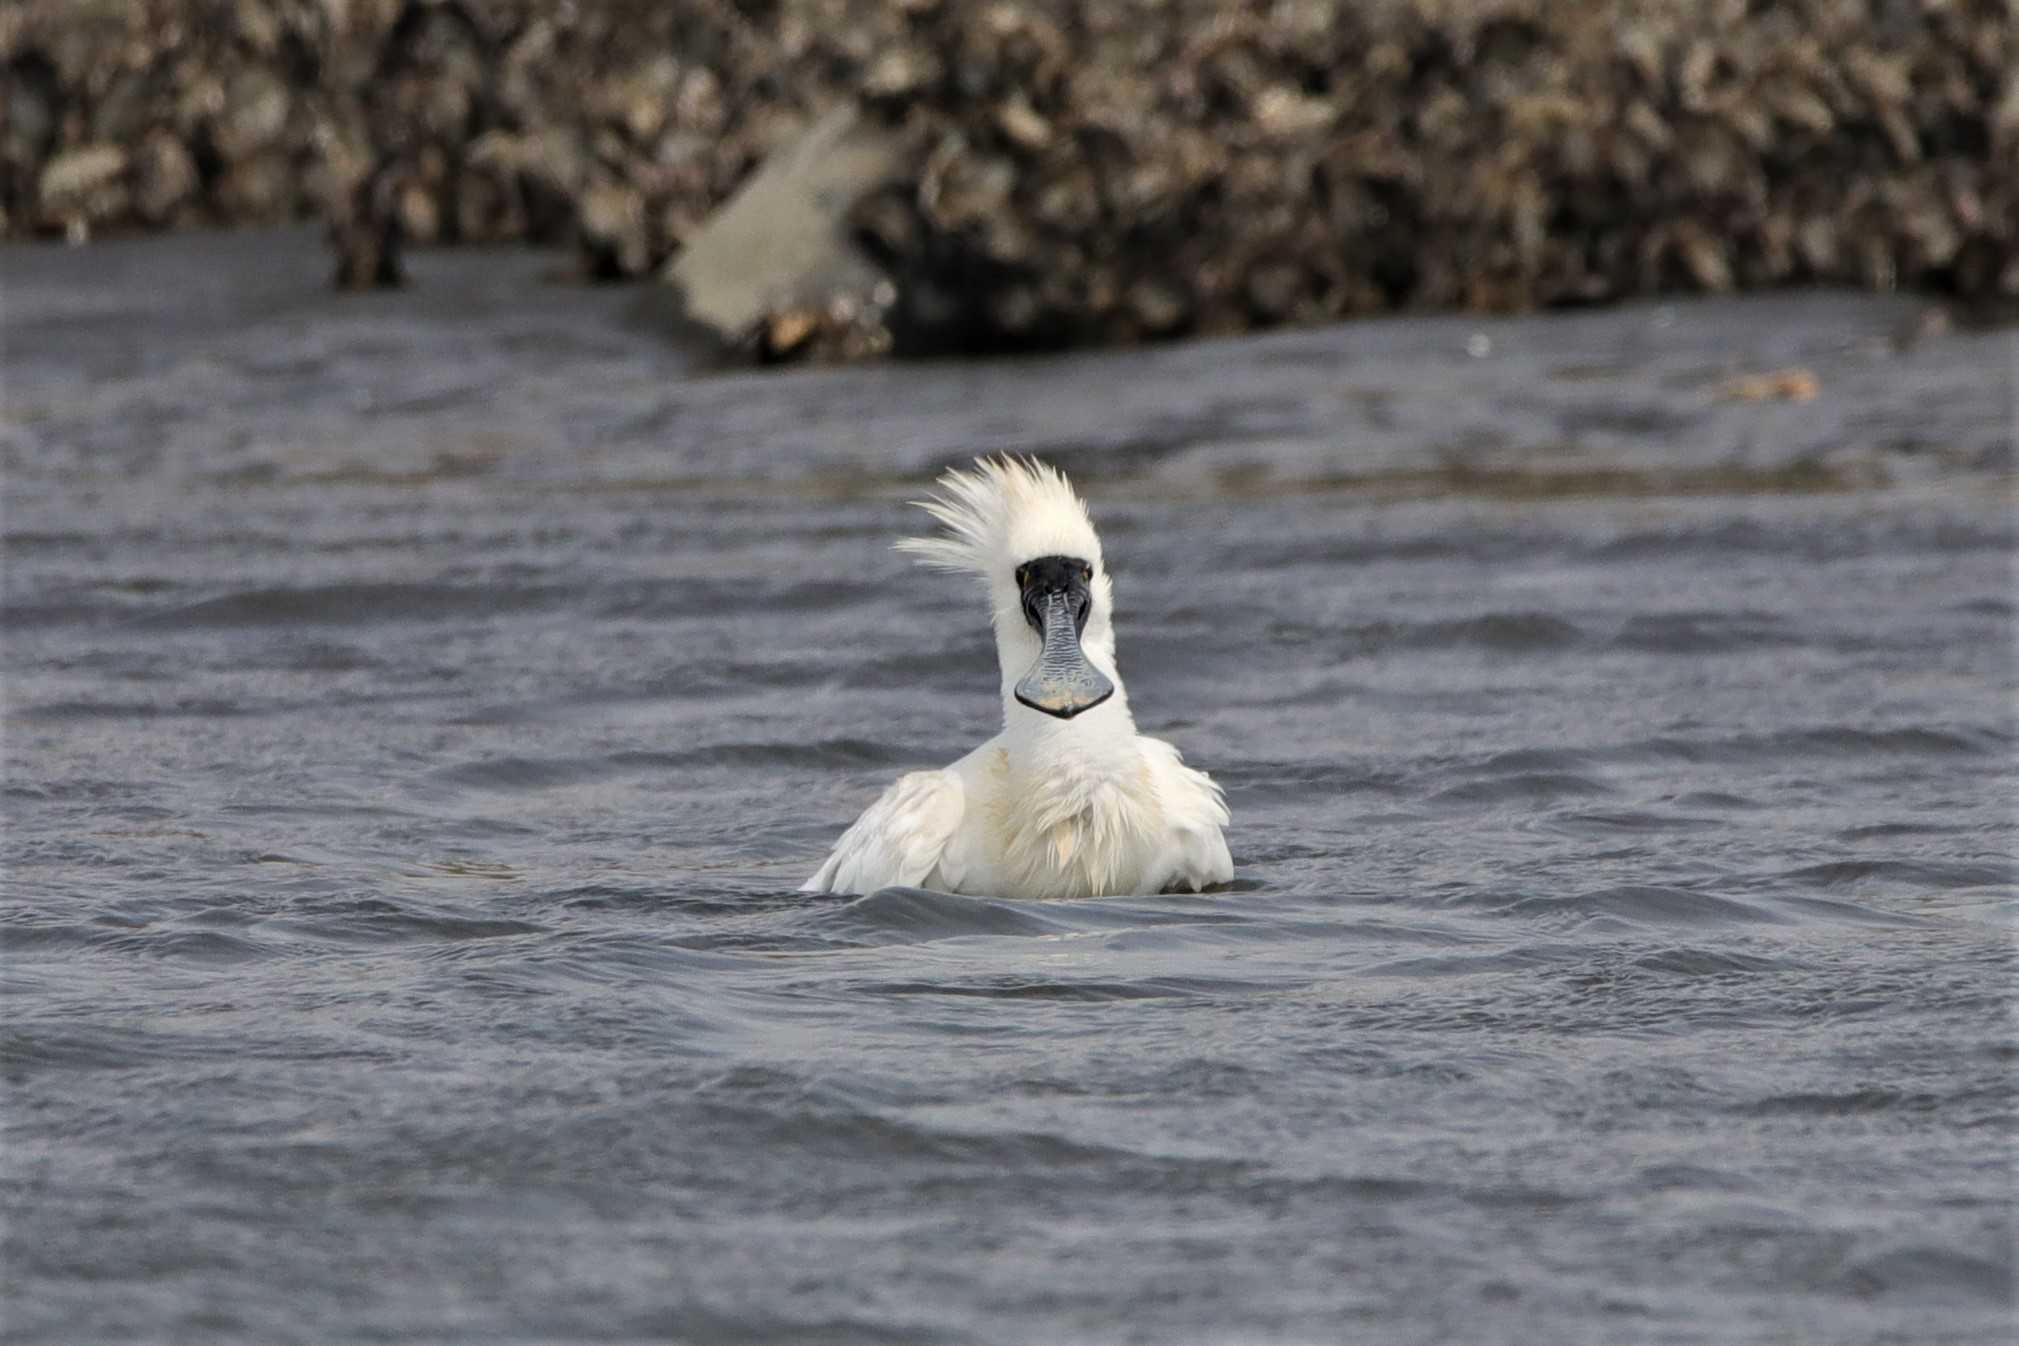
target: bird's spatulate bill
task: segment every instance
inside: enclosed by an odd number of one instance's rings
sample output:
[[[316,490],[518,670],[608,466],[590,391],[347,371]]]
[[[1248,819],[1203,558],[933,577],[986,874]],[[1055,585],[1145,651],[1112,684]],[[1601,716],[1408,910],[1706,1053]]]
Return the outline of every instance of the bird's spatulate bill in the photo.
[[[1043,645],[1038,660],[1014,689],[1015,698],[1024,705],[1062,719],[1069,719],[1106,701],[1115,691],[1113,682],[1089,662],[1081,648],[1076,621],[1066,593],[1047,595],[1041,613]]]

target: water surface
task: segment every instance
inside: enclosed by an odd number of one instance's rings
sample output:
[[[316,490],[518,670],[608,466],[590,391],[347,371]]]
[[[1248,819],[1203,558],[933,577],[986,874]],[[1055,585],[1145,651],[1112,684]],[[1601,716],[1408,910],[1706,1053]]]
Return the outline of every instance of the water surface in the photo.
[[[1495,322],[1413,319],[1137,353],[1022,362],[703,378],[626,317],[629,295],[546,285],[527,254],[424,256],[410,293],[329,297],[312,238],[282,233],[3,253],[5,540],[5,1335],[24,1341],[1992,1342],[2013,1330],[2013,337],[1921,331],[1911,302],[1805,295]],[[973,595],[889,552],[935,468],[998,447],[1044,453],[1072,469],[1091,498],[1117,580],[1121,661],[1140,720],[1226,784],[1238,882],[1208,895],[1029,904],[901,890],[843,899],[793,892],[840,829],[899,771],[947,762],[995,728],[993,651]],[[1821,382],[1811,403],[1733,400],[1728,379],[1799,364]]]

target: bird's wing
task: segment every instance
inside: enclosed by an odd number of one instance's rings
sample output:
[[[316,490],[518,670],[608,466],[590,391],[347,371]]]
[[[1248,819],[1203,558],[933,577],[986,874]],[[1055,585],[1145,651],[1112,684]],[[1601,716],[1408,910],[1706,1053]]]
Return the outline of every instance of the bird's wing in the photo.
[[[1230,881],[1234,870],[1223,831],[1230,819],[1220,787],[1204,772],[1184,765],[1179,750],[1162,740],[1144,739],[1170,830],[1159,867],[1163,875],[1156,885],[1161,892],[1182,889],[1197,891]]]
[[[1160,886],[1160,891],[1183,891],[1202,892],[1207,888],[1230,882],[1233,872],[1231,855],[1222,830],[1217,825],[1180,830],[1174,834],[1175,854],[1171,870]]]
[[[900,778],[841,836],[827,860],[801,891],[865,894],[892,885],[916,886],[925,883],[938,865],[964,811],[964,791],[959,777],[949,770],[913,772]]]

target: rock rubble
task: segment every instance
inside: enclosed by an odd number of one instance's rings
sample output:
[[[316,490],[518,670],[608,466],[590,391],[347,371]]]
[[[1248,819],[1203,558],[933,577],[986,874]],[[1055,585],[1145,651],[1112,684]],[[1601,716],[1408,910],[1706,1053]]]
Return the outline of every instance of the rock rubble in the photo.
[[[394,282],[402,243],[567,241],[591,278],[641,278],[660,272],[761,163],[849,99],[891,137],[893,171],[846,208],[846,227],[883,274],[866,292],[778,309],[736,336],[771,358],[1122,343],[1409,308],[1501,310],[1794,284],[1916,287],[1982,301],[2019,301],[2019,5],[1996,0],[986,0],[23,0],[0,11],[0,238],[326,219],[342,285]]]

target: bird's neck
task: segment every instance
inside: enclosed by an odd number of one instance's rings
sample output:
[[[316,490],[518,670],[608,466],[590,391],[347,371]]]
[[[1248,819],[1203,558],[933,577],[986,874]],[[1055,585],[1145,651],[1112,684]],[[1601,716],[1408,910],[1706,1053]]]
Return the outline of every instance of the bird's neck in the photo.
[[[1040,654],[1040,642],[1023,622],[1021,611],[999,611],[996,620],[1004,726],[1000,741],[1019,780],[1053,780],[1063,776],[1093,779],[1135,771],[1139,760],[1136,730],[1116,662],[1113,631],[1104,623],[1088,627],[1081,648],[1090,662],[1111,680],[1116,690],[1106,701],[1066,721],[1017,702],[1014,688]]]
[[[1117,677],[1115,693],[1107,701],[1066,721],[1018,703],[1007,687],[1004,692],[1004,726],[1000,741],[1008,754],[1011,770],[1018,779],[1034,781],[1069,777],[1094,779],[1125,776],[1137,770],[1140,764],[1136,730],[1124,690]]]

